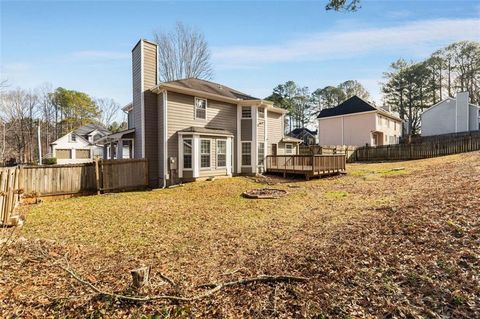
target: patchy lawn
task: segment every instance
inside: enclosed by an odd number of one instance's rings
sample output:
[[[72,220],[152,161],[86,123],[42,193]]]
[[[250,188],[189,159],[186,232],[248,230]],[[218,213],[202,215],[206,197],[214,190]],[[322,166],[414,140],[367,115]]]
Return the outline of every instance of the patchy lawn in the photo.
[[[240,197],[242,191],[266,186],[262,181],[243,177],[195,183],[171,189],[74,198],[29,206],[26,225],[15,234],[16,242],[7,248],[0,262],[0,312],[9,317],[54,316],[189,318],[194,317],[217,318],[249,318],[404,317],[478,317],[480,313],[480,152],[407,162],[348,165],[348,176],[302,181],[269,180],[277,188],[286,189],[290,195],[276,200],[253,200]],[[194,287],[205,283],[228,281],[265,274],[286,274],[311,278],[305,283],[252,284],[228,288],[208,297],[194,302],[174,304],[162,301],[144,303],[124,302],[92,296],[92,292],[55,265],[66,261],[83,278],[105,290],[128,294],[131,270],[141,265],[152,266],[152,285],[140,293],[155,294],[197,295],[204,290]],[[160,279],[159,273],[167,275],[179,285],[175,289]],[[10,230],[3,230],[3,237],[8,237]]]

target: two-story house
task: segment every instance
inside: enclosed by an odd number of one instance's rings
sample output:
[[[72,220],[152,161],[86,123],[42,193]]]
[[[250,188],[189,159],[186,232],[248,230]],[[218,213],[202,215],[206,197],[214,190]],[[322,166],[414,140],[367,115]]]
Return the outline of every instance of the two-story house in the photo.
[[[397,144],[401,135],[402,120],[394,114],[383,109],[375,106],[357,96],[353,96],[335,107],[322,110],[317,117],[318,123],[318,139],[320,145],[346,145],[359,146],[366,145],[375,146],[393,144]]]
[[[55,157],[58,164],[71,164],[92,162],[97,157],[102,157],[103,153],[102,143],[98,143],[102,138],[110,133],[107,129],[100,125],[96,124],[88,124],[66,134],[50,144],[51,151],[50,156]]]
[[[123,147],[125,140],[132,141],[133,158],[145,158],[149,160],[149,176],[151,187],[168,185],[181,181],[189,181],[216,176],[231,176],[237,174],[255,174],[264,170],[265,157],[269,154],[296,154],[300,140],[284,136],[284,120],[285,110],[275,107],[272,102],[256,98],[220,84],[192,78],[160,83],[158,79],[158,51],[157,44],[141,39],[132,50],[133,99],[131,105],[127,105],[124,110],[128,115],[129,130],[110,135],[106,147],[116,148],[116,153],[123,153],[118,149]]]

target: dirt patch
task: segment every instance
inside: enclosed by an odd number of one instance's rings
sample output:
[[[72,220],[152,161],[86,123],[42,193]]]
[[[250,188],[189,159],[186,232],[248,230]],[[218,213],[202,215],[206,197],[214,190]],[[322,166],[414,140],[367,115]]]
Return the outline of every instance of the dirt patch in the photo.
[[[269,188],[261,188],[259,189],[255,189],[244,192],[242,194],[243,197],[251,199],[276,199],[287,195],[288,193],[286,190]]]

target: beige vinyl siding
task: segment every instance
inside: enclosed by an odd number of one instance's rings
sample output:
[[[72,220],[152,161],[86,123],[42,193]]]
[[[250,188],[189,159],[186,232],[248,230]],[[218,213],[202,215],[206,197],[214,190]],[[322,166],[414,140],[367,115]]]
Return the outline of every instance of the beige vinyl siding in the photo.
[[[283,136],[283,117],[281,113],[267,112],[267,132],[268,136],[267,155],[272,155],[272,144],[279,144]],[[278,155],[281,155],[280,150],[280,144],[277,148],[278,151]]]
[[[257,140],[258,142],[262,142],[264,141],[265,133],[265,120],[262,119],[261,121],[259,118],[257,128]]]
[[[141,56],[141,42],[139,42],[132,52],[132,72],[133,94],[132,104],[133,108],[133,118],[135,130],[135,145],[134,158],[142,158],[141,146],[142,148],[142,133],[141,126],[142,128],[141,117]]]
[[[157,46],[151,43],[144,42],[144,89],[147,90],[157,85]]]
[[[174,156],[178,158],[178,131],[194,126],[203,127],[223,129],[232,132],[235,136],[236,132],[236,115],[237,109],[236,105],[213,100],[207,100],[207,118],[204,120],[198,119],[194,120],[194,96],[168,91],[168,104],[167,108],[168,120],[168,157]],[[212,172],[207,174],[200,170],[200,175],[205,176],[212,176]],[[214,144],[212,148],[217,147]]]

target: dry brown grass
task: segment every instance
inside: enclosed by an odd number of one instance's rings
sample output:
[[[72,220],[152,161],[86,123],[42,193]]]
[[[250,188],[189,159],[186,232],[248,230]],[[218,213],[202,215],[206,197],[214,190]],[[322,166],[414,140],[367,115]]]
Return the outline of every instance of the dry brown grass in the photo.
[[[8,315],[32,316],[49,314],[58,317],[86,314],[101,317],[135,317],[157,315],[161,318],[198,316],[207,318],[242,317],[262,318],[273,317],[297,318],[397,316],[434,317],[436,313],[462,318],[478,314],[480,293],[478,289],[479,261],[480,153],[475,153],[408,162],[348,165],[348,176],[306,181],[286,182],[278,178],[275,187],[288,190],[289,196],[274,200],[249,200],[239,196],[243,191],[264,186],[251,179],[242,177],[189,184],[181,188],[76,198],[32,206],[27,213],[27,222],[20,235],[27,239],[10,247],[0,266],[5,275],[0,293]],[[55,257],[67,254],[71,265],[90,281],[108,290],[120,292],[128,288],[128,271],[143,264],[152,266],[154,273],[162,271],[181,284],[181,294],[195,293],[194,286],[203,283],[256,275],[285,273],[313,277],[309,284],[268,286],[263,285],[231,288],[206,300],[188,304],[128,304],[95,299],[85,295],[89,291],[72,280],[63,272],[36,255],[38,238],[46,251]],[[169,292],[169,287],[155,279],[149,293]],[[71,299],[57,299],[71,294],[83,296]]]

